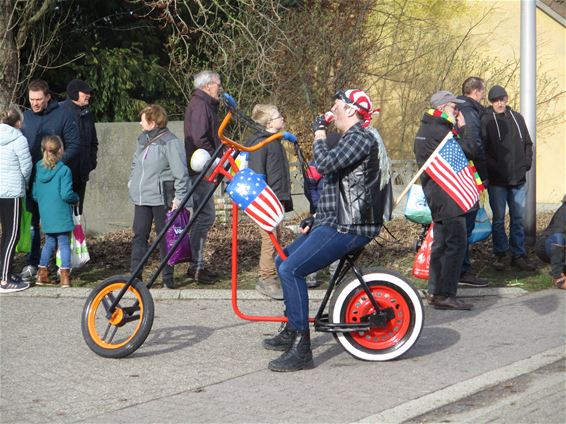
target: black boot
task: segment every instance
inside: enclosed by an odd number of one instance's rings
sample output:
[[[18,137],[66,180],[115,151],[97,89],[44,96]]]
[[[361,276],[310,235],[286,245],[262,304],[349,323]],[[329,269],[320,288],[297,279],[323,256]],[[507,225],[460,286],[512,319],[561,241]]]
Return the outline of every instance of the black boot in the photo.
[[[278,358],[269,362],[268,367],[270,370],[280,372],[288,372],[314,368],[314,365],[310,343],[310,336],[308,328],[306,331],[300,331],[296,332],[291,347],[282,355]]]
[[[268,350],[281,351],[287,351],[292,345],[295,338],[296,332],[290,329],[287,322],[281,330],[275,337],[264,339],[262,344],[264,348]]]

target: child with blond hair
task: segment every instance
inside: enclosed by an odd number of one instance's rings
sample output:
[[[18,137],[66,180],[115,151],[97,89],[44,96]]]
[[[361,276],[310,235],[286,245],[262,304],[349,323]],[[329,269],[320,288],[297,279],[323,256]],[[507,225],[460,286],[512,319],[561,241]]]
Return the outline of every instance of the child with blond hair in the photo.
[[[37,285],[52,284],[49,279],[48,265],[58,246],[61,256],[60,279],[62,287],[70,287],[71,256],[70,247],[70,232],[74,229],[72,206],[79,201],[79,196],[72,190],[72,175],[70,169],[60,161],[63,154],[63,144],[59,136],[51,135],[43,138],[41,144],[43,159],[36,164],[36,174],[32,191],[32,196],[39,206],[41,230],[45,235],[45,243],[42,249],[36,280]]]

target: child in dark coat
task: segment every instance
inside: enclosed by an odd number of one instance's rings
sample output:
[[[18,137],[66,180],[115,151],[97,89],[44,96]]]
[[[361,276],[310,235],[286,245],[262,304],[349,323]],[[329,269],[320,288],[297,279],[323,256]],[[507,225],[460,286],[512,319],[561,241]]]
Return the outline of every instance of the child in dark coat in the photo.
[[[48,265],[58,246],[59,247],[61,258],[60,274],[61,278],[61,287],[70,287],[71,254],[70,249],[70,233],[74,228],[72,205],[78,203],[79,197],[72,189],[72,175],[70,169],[60,161],[63,154],[63,144],[59,136],[45,136],[42,141],[41,146],[43,153],[43,159],[36,164],[36,174],[32,192],[32,196],[39,206],[41,227],[45,235],[45,243],[42,250],[36,281],[37,285],[51,284],[48,273]]]

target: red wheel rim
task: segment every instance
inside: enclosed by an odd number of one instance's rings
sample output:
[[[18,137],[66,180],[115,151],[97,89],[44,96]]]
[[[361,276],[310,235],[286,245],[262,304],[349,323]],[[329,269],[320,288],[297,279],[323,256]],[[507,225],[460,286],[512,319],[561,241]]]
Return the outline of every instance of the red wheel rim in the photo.
[[[383,350],[396,346],[406,335],[409,329],[411,321],[411,317],[410,308],[408,303],[401,293],[396,290],[386,286],[378,285],[380,286],[370,286],[370,291],[380,307],[385,308],[389,307],[393,309],[395,316],[384,328],[374,328],[367,331],[352,332],[348,334],[356,343],[365,348],[373,350]],[[366,315],[372,314],[375,310],[369,298],[363,290],[360,289],[349,299],[344,318],[346,323],[359,323],[362,317]]]

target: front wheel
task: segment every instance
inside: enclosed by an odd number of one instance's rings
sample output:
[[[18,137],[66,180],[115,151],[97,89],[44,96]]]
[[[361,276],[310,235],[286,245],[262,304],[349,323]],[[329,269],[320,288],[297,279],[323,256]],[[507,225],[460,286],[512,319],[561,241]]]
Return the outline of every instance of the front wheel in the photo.
[[[379,270],[363,277],[380,308],[391,308],[393,312],[393,317],[383,328],[373,327],[366,331],[335,333],[335,337],[345,350],[358,359],[370,361],[386,361],[399,357],[405,353],[415,344],[421,333],[424,323],[424,311],[421,299],[417,292],[410,282],[399,274],[386,270]],[[373,305],[357,279],[342,285],[334,294],[329,307],[329,321],[334,324],[343,323],[362,323],[367,317],[375,312]]]
[[[129,275],[112,276],[105,280],[91,292],[84,305],[81,324],[83,337],[90,349],[100,356],[111,358],[120,358],[130,355],[143,344],[151,329],[154,317],[154,305],[150,291],[144,283],[135,279],[110,315],[109,310],[117,295],[127,283]]]

